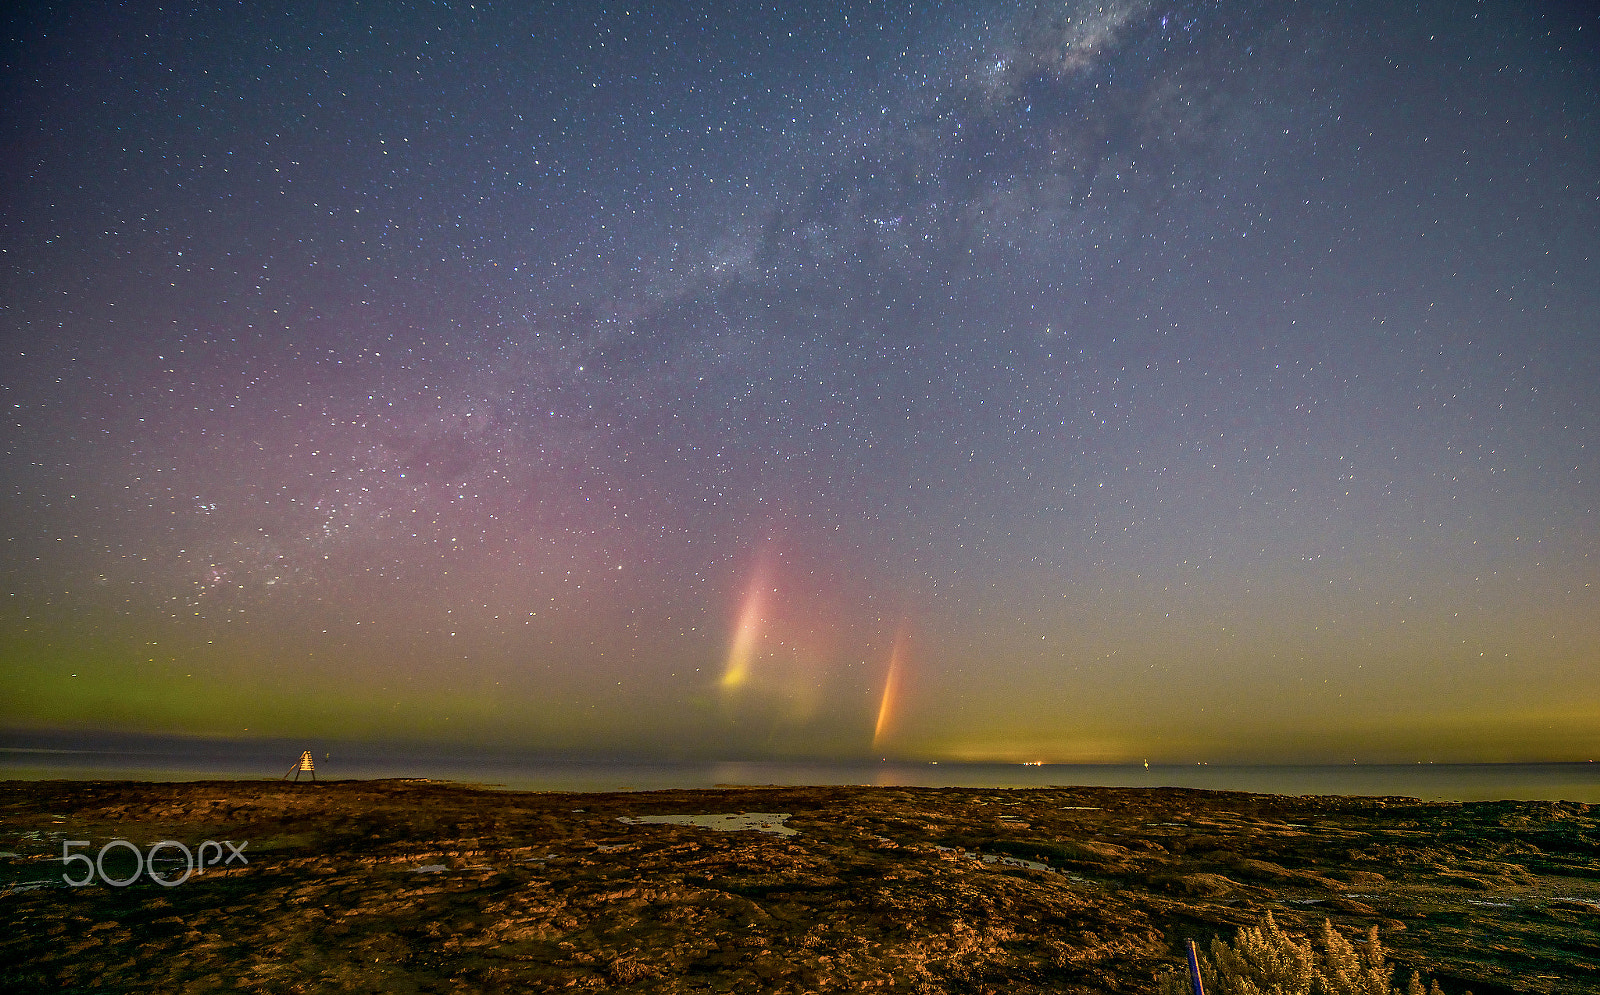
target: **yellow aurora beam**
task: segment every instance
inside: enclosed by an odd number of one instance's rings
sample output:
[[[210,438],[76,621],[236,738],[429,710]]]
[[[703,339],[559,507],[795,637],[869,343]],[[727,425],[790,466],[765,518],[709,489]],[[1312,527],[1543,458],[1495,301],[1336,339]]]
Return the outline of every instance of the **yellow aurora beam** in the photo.
[[[758,568],[745,593],[739,619],[731,644],[723,676],[720,683],[725,692],[732,692],[743,686],[749,679],[751,662],[760,633],[760,626],[764,604],[765,569]]]
[[[897,631],[891,654],[873,740],[873,748],[878,748],[886,738],[891,729],[891,725],[898,689],[900,671],[903,665],[907,635],[904,624]]]

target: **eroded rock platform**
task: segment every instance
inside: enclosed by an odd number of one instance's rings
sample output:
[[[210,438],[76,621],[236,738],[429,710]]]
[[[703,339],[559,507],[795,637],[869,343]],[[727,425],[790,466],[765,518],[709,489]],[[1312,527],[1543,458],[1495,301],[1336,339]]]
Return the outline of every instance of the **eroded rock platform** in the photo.
[[[593,990],[668,992],[1147,992],[1182,938],[1231,933],[1269,909],[1284,926],[1309,930],[1327,917],[1352,935],[1376,923],[1402,972],[1420,968],[1450,992],[1600,993],[1600,812],[1576,802],[1425,803],[1403,798],[1289,797],[1177,789],[747,788],[597,794],[515,793],[420,781],[130,783],[126,782],[0,782],[0,989],[10,992],[531,992]],[[246,843],[244,857],[164,887],[145,874],[124,887],[62,884],[85,874],[83,862],[62,866],[62,840],[83,840],[90,858],[117,836],[146,849],[157,841]],[[133,874],[131,850],[119,846],[106,857],[114,879]],[[158,874],[181,877],[181,853],[166,847]]]

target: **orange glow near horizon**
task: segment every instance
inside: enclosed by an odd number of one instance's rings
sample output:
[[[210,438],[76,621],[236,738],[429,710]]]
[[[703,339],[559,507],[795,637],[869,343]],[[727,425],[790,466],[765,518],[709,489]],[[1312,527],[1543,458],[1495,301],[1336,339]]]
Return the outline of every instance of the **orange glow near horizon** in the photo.
[[[873,739],[873,749],[879,748],[885,740],[891,728],[896,702],[901,669],[904,664],[905,646],[907,639],[906,627],[902,624],[896,635],[891,653]]]

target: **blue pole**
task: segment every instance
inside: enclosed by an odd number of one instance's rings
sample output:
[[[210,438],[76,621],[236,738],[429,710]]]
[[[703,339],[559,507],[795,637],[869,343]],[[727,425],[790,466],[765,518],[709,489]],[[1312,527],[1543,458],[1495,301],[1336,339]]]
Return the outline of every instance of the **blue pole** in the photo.
[[[1190,979],[1194,995],[1205,995],[1203,988],[1200,970],[1197,957],[1197,952],[1195,942],[1189,938],[1186,942],[1186,948]]]

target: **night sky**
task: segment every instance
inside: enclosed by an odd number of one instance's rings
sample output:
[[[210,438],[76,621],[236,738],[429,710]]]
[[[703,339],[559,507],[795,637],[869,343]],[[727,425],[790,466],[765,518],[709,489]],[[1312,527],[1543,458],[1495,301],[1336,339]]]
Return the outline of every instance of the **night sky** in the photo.
[[[0,90],[0,729],[342,739],[663,757],[823,757],[1088,762],[1585,760],[1600,751],[1600,23],[1588,3],[830,2],[822,3],[26,4],[5,14]]]

